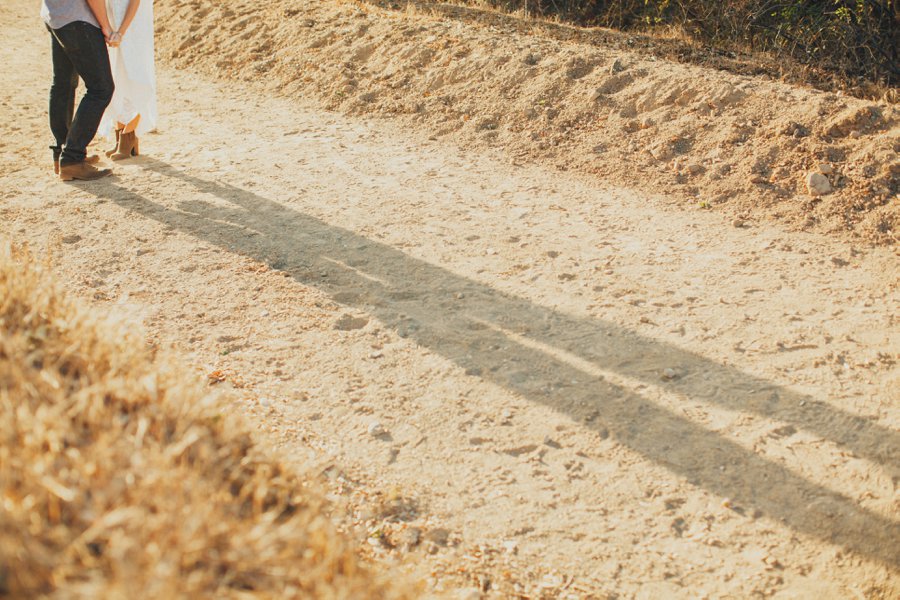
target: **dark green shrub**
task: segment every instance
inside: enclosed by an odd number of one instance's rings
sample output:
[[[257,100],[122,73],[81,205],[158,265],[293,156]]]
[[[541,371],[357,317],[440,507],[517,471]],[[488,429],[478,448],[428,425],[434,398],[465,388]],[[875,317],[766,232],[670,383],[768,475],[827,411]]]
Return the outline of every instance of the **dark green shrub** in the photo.
[[[495,6],[507,10],[525,9],[539,16],[557,16],[564,20],[584,25],[597,25],[622,29],[644,29],[662,26],[678,26],[699,42],[732,49],[745,48],[789,56],[806,64],[829,71],[845,79],[895,86],[900,82],[900,0],[548,0],[487,0]]]

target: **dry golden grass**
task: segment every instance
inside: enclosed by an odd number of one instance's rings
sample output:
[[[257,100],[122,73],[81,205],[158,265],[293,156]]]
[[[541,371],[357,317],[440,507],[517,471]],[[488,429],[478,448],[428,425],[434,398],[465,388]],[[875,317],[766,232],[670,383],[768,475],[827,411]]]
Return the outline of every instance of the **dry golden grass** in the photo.
[[[317,493],[255,444],[243,422],[189,379],[171,358],[155,355],[127,323],[112,320],[65,298],[46,271],[27,252],[7,245],[0,248],[0,597],[129,598],[412,598],[411,587],[393,583],[360,564],[352,544],[336,532]]]

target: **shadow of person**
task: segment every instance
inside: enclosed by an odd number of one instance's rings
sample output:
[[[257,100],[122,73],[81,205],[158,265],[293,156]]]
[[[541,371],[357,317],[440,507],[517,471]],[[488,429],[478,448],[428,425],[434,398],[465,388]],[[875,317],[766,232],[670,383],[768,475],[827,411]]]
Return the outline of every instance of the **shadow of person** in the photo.
[[[604,434],[692,483],[748,509],[767,515],[798,531],[891,566],[900,565],[900,524],[859,505],[851,498],[805,478],[610,380],[624,378],[667,388],[687,403],[698,401],[771,418],[815,434],[879,465],[898,481],[899,433],[787,388],[603,320],[573,316],[500,291],[361,236],[232,185],[200,179],[155,159],[143,158],[143,168],[180,182],[189,188],[177,209],[169,209],[111,181],[85,189],[98,197],[227,250],[265,262],[301,283],[323,290],[340,303],[370,312],[389,328],[466,369],[533,402],[546,405]],[[659,378],[664,365],[677,365],[681,376],[664,384]],[[227,203],[204,201],[205,193]]]

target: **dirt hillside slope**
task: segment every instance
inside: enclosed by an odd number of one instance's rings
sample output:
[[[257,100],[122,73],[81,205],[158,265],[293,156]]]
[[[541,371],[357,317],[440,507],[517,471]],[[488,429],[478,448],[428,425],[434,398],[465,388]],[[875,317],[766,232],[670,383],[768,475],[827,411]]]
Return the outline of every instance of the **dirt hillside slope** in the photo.
[[[364,2],[275,0],[271,2],[174,0],[157,8],[160,55],[170,63],[237,80],[254,80],[279,93],[316,98],[326,107],[352,114],[394,116],[472,149],[501,146],[516,160],[547,163],[625,185],[661,192],[684,205],[722,210],[745,225],[773,218],[798,228],[846,234],[877,243],[894,243],[900,230],[900,123],[897,108],[769,81],[659,60],[647,51],[631,52],[529,34],[521,21],[502,28],[494,18],[482,26],[476,9],[457,9],[470,17],[463,21],[426,14],[428,2],[410,3],[415,9],[392,12]]]

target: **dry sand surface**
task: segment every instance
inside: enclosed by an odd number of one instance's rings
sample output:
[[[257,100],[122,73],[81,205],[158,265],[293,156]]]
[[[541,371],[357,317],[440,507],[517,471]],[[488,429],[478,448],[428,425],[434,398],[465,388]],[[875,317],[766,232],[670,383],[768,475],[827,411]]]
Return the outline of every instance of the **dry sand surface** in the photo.
[[[54,263],[68,289],[143,324],[153,344],[173,347],[201,378],[230,396],[291,461],[318,468],[348,512],[340,525],[360,538],[375,561],[402,561],[437,590],[462,588],[464,597],[589,598],[892,598],[900,594],[900,410],[897,248],[853,225],[836,233],[789,230],[789,220],[770,221],[765,210],[748,213],[749,227],[733,227],[734,215],[620,185],[645,167],[609,148],[608,179],[563,172],[502,147],[505,134],[475,145],[475,133],[442,139],[413,116],[372,118],[328,112],[304,83],[209,80],[215,55],[189,47],[216,42],[217,31],[200,31],[172,62],[192,69],[160,68],[161,128],[140,144],[146,155],[116,166],[116,177],[93,184],[66,185],[52,178],[44,107],[49,77],[49,43],[31,2],[11,0],[0,16],[4,68],[0,96],[3,173],[0,177],[0,233],[40,250],[55,247]],[[160,2],[161,55],[170,59],[174,34],[204,8],[225,31],[242,15],[222,13],[250,2]],[[362,11],[357,5],[271,2],[272,20],[243,22],[249,45],[256,27],[278,30],[278,10]],[[439,26],[465,36],[472,25],[428,22],[425,16],[384,13],[397,28]],[[868,144],[879,158],[897,134],[872,128],[844,143]],[[651,78],[688,67],[629,62]],[[894,200],[865,212],[860,224],[897,208]],[[230,70],[237,37],[217,42]],[[846,196],[833,193],[811,208],[828,211]],[[260,48],[278,73],[280,47]],[[308,17],[320,30],[332,22],[325,12]],[[735,169],[748,169],[745,157],[728,154]],[[256,79],[252,71],[225,72],[219,74]],[[812,92],[781,87],[800,99]],[[359,112],[335,100],[328,107]]]

